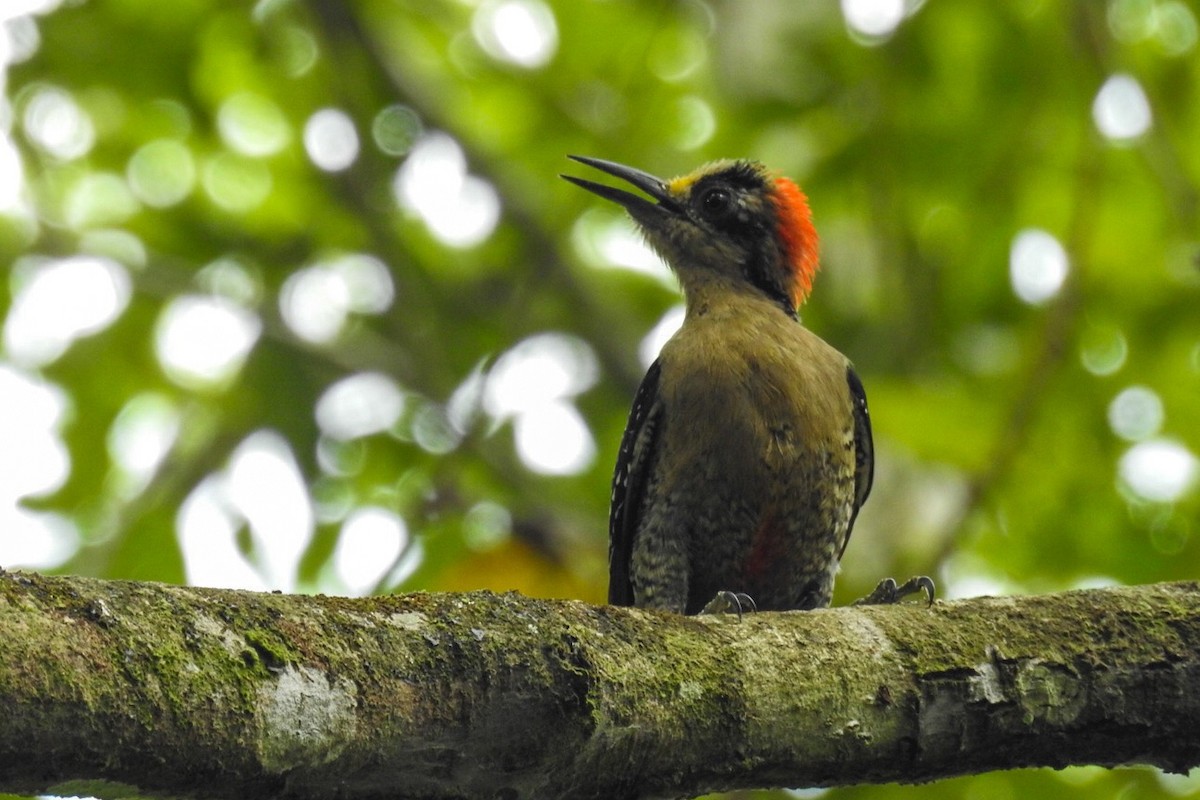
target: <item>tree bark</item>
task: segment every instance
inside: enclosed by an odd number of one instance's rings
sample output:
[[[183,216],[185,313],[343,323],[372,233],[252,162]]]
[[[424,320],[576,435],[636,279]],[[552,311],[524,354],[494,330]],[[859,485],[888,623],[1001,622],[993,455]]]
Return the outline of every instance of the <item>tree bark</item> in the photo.
[[[714,617],[686,617],[505,594],[417,594],[364,599],[281,595],[0,572],[0,792],[104,793],[104,781],[131,784],[143,792],[212,797],[462,798],[599,798],[690,795],[732,788],[918,781],[1012,767],[1142,763],[1182,772],[1200,762],[1200,584],[1170,584],[940,603]]]

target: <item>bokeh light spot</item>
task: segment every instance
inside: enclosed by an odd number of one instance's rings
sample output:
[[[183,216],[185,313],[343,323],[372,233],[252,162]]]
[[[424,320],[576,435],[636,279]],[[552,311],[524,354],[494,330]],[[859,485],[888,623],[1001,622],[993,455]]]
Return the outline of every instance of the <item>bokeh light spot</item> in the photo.
[[[177,531],[188,584],[240,589],[294,591],[299,563],[312,537],[315,517],[305,484],[288,443],[273,431],[256,431],[238,445],[225,469],[204,479],[184,501],[177,517]],[[238,545],[238,532],[244,522],[248,527],[253,550],[248,558]]]
[[[1012,593],[1013,587],[1011,583],[995,573],[994,567],[976,554],[961,550],[946,560],[942,567],[943,579],[939,579],[939,597],[950,600],[974,597],[1001,596]]]
[[[23,118],[26,137],[45,152],[64,161],[81,157],[90,151],[95,141],[95,130],[91,119],[68,92],[57,87],[46,86],[37,90],[27,101]]]
[[[517,453],[525,465],[535,472],[552,475],[567,475],[580,473],[589,466],[594,458],[596,449],[591,433],[582,417],[573,405],[564,401],[556,401],[542,405],[535,413],[525,413],[515,417],[514,428]]]
[[[46,14],[59,7],[63,0],[6,0],[0,8],[0,22],[6,22],[12,19],[26,16]]]
[[[1195,47],[1198,34],[1197,21],[1191,8],[1178,0],[1109,0],[1107,12],[1108,25],[1113,37],[1119,41],[1132,44],[1152,39],[1166,55],[1174,57],[1185,55]]]
[[[554,332],[535,335],[522,341],[500,356],[488,377],[483,398],[484,407],[493,417],[500,418],[532,412],[550,403],[577,395],[594,385],[598,377],[598,364],[595,354],[587,343],[576,337]]]
[[[231,96],[221,104],[217,114],[217,128],[226,145],[236,152],[249,157],[263,157],[272,155],[283,149],[290,140],[291,131],[285,116],[276,104],[264,96],[248,92],[240,92]]]
[[[358,253],[351,253],[328,260],[325,265],[345,285],[348,311],[361,314],[379,314],[389,310],[394,299],[394,286],[390,272],[385,264],[378,258],[370,254]]]
[[[699,148],[710,140],[716,131],[716,117],[710,105],[700,97],[688,96],[678,99],[676,106],[676,118],[678,127],[674,138],[677,147],[682,150],[693,150]]]
[[[1182,552],[1188,544],[1191,534],[1192,521],[1189,515],[1179,513],[1171,506],[1160,506],[1153,518],[1149,522],[1149,536],[1151,545],[1156,552],[1166,555],[1176,555]]]
[[[233,506],[249,524],[258,550],[258,563],[269,585],[286,591],[294,588],[298,563],[313,533],[314,516],[303,477],[287,442],[281,435],[272,431],[258,431],[246,438],[234,451],[225,474],[226,480],[224,488]]]
[[[1119,72],[1108,78],[1097,94],[1092,109],[1094,122],[1102,135],[1114,142],[1125,142],[1139,137],[1150,128],[1152,121],[1150,104],[1140,84],[1133,76]]]
[[[602,207],[588,209],[572,228],[572,242],[577,252],[588,265],[599,269],[620,268],[649,275],[668,285],[675,285],[675,280],[666,264],[646,243],[625,217],[610,212]]]
[[[76,339],[99,332],[115,321],[129,303],[131,285],[127,270],[112,259],[94,256],[74,256],[65,259],[23,258],[14,266],[12,276],[14,300],[4,321],[4,345],[9,358],[23,365],[43,365],[58,359]]]
[[[518,455],[529,468],[543,474],[574,474],[586,468],[595,456],[595,446],[589,429],[570,399],[596,384],[599,370],[596,356],[589,345],[581,339],[557,332],[549,332],[527,338],[502,355],[488,375],[482,398],[483,408],[497,421],[512,417]]]
[[[419,406],[412,416],[411,425],[411,436],[418,446],[430,453],[437,455],[443,455],[454,450],[461,441],[462,436],[452,423],[445,408],[437,403],[426,401]]]
[[[316,343],[330,342],[339,334],[345,321],[349,304],[348,291],[344,283],[331,271],[318,267],[308,267],[292,273],[285,282],[279,296],[281,314],[288,327],[300,338]]]
[[[316,419],[324,434],[338,440],[348,440],[384,431],[396,423],[403,411],[405,402],[404,394],[394,380],[380,373],[367,372],[349,376],[338,381],[326,389],[317,402],[315,411]]]
[[[126,170],[126,174],[131,190],[138,199],[151,207],[164,208],[177,204],[186,198],[194,188],[197,176],[195,162],[189,149],[179,141],[172,139],[159,139],[141,146],[129,160]]]
[[[265,164],[230,153],[223,152],[206,161],[202,174],[202,182],[206,192],[218,206],[231,213],[237,214],[250,212],[261,206],[271,192],[273,181],[269,170]]]
[[[682,327],[685,316],[685,307],[681,304],[669,309],[642,340],[638,347],[639,359],[644,368],[648,368],[658,356],[662,348],[671,337]]]
[[[26,212],[24,196],[25,175],[20,155],[8,134],[0,129],[0,213],[9,212]]]
[[[1132,386],[1123,390],[1113,399],[1108,408],[1108,418],[1110,426],[1115,434],[1129,441],[1140,441],[1158,433],[1164,421],[1164,409],[1161,399],[1154,391],[1144,386]]]
[[[1068,259],[1065,250],[1055,237],[1046,231],[1038,229],[1023,229],[1014,239],[1010,253],[1010,277],[1014,292],[1024,302],[1035,305],[1047,302],[1058,294],[1067,276],[1068,270]]]
[[[299,25],[289,25],[284,27],[279,39],[281,46],[284,69],[288,76],[294,78],[300,77],[309,72],[316,63],[320,54],[317,41],[310,31]]]
[[[350,313],[377,314],[387,310],[394,300],[394,287],[389,270],[378,258],[367,254],[347,254],[306,267],[291,274],[285,282],[279,297],[281,313],[286,324],[297,336],[315,343],[326,343],[338,337]]]
[[[68,225],[77,230],[91,227],[121,223],[140,209],[140,205],[122,176],[111,173],[96,171],[84,175],[75,183],[66,199],[65,214]]]
[[[160,363],[169,378],[185,388],[196,389],[218,388],[230,380],[240,368],[260,334],[261,322],[252,312],[221,297],[188,295],[174,298],[161,313],[155,335],[155,350]]]
[[[31,510],[18,505],[22,498],[49,494],[61,487],[69,476],[71,467],[70,456],[60,434],[60,428],[67,414],[67,396],[55,385],[0,362],[0,532],[0,566],[54,569],[75,554],[81,540],[73,521],[57,513]]]
[[[1115,327],[1093,326],[1086,329],[1081,339],[1080,358],[1084,368],[1094,375],[1103,376],[1114,374],[1123,367],[1128,355],[1128,343],[1123,333]]]
[[[37,51],[41,43],[40,33],[31,13],[21,8],[21,2],[7,1],[16,8],[6,7],[0,10],[0,72],[7,65],[19,64],[31,58]],[[56,1],[46,5],[57,5]]]
[[[1123,484],[1141,499],[1167,503],[1177,501],[1195,485],[1197,474],[1197,458],[1187,447],[1175,441],[1167,439],[1150,439],[1134,445],[1122,455],[1118,467],[1118,473]]]
[[[120,411],[109,430],[107,442],[110,457],[122,472],[127,485],[122,487],[126,494],[133,494],[142,489],[154,474],[173,445],[179,432],[180,422],[179,410],[171,400],[162,394],[149,392],[132,397]]]
[[[483,3],[477,10],[473,18],[472,31],[478,43],[493,58],[527,68],[540,68],[550,61],[557,48],[558,38],[555,18],[550,8],[539,0],[500,0]]]
[[[452,247],[467,248],[481,243],[490,236],[499,219],[500,201],[494,189],[487,181],[467,173],[465,158],[459,145],[445,133],[431,133],[418,142],[398,171],[394,183],[394,193],[402,207],[417,214],[437,239]]]
[[[78,551],[81,539],[78,528],[72,520],[55,512],[34,511],[11,505],[0,505],[0,529],[5,532],[0,538],[0,563],[9,569],[20,568],[47,570],[60,567]]]
[[[1152,32],[1155,0],[1109,0],[1107,10],[1107,20],[1110,32],[1117,40],[1128,43],[1137,42],[1148,37]]]
[[[904,18],[905,14],[904,0],[841,0],[842,11],[847,26],[852,34],[857,34],[856,38],[865,36],[868,41],[881,41],[891,36]]]
[[[70,458],[59,432],[67,411],[67,397],[59,387],[4,363],[0,362],[0,488],[0,516],[19,514],[15,504],[23,497],[44,495],[58,489],[70,474]],[[0,535],[0,543],[13,534]],[[0,561],[5,567],[13,562]]]
[[[703,66],[708,56],[708,48],[704,36],[698,31],[688,28],[664,30],[655,45],[646,55],[648,65],[652,72],[661,80],[674,83],[684,80]]]
[[[205,479],[185,498],[176,517],[176,533],[184,566],[185,578],[189,585],[262,591],[271,588],[247,560],[238,546],[237,537],[239,522],[222,487],[223,482],[219,476],[213,475]]]
[[[389,510],[372,505],[354,510],[343,523],[333,555],[335,573],[350,596],[363,596],[379,585],[400,557],[408,541],[407,527],[401,517]]]
[[[1177,0],[1168,0],[1157,5],[1154,14],[1154,34],[1161,47],[1168,55],[1177,57],[1182,56],[1194,49],[1200,33],[1194,13],[1186,4]]]
[[[397,104],[383,108],[375,117],[372,123],[372,135],[378,148],[387,155],[402,156],[409,152],[424,130],[419,116],[409,107]]]
[[[318,168],[331,172],[341,171],[352,165],[359,153],[359,139],[353,120],[345,112],[338,109],[326,108],[315,112],[306,122],[303,134],[303,141],[308,156]]]
[[[194,280],[196,285],[211,294],[220,296],[242,306],[251,307],[259,301],[263,291],[260,280],[253,270],[237,258],[232,256],[226,256],[217,259],[202,267],[196,274]]]
[[[512,530],[512,516],[508,509],[497,503],[489,501],[481,501],[470,508],[463,519],[463,533],[464,541],[469,548],[476,551],[485,551],[493,549],[508,539]]]
[[[86,231],[79,236],[79,247],[80,253],[111,259],[119,263],[135,268],[145,267],[147,260],[147,253],[145,244],[139,237],[126,230],[109,228]]]

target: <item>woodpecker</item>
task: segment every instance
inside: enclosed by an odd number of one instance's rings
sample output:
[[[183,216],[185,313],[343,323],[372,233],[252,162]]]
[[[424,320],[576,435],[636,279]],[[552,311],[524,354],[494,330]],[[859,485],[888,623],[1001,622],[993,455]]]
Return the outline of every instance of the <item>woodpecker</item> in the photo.
[[[807,199],[797,184],[749,160],[718,161],[668,181],[631,167],[591,157],[569,157],[631,184],[650,198],[567,174],[561,177],[624,208],[678,277],[685,299],[685,320],[647,372],[637,392],[621,443],[613,480],[610,514],[610,603],[679,612],[810,609],[829,605],[840,558],[873,481],[873,442],[864,387],[847,358],[800,324],[797,310],[809,294],[818,265],[818,241]],[[862,603],[891,602],[921,591],[933,601],[934,583],[923,575],[900,585],[887,578]]]

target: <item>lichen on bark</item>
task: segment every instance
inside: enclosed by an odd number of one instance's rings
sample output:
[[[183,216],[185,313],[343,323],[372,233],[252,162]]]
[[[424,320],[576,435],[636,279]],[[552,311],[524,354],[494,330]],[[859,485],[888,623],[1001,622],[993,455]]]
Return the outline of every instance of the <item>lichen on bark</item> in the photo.
[[[407,595],[362,599],[278,595],[0,572],[0,771],[0,791],[37,792],[72,781],[110,781],[175,795],[350,798],[491,796],[588,798],[694,794],[732,788],[910,781],[1017,766],[1146,763],[1182,771],[1200,760],[1200,587],[1176,584],[940,603],[700,618],[487,593]]]

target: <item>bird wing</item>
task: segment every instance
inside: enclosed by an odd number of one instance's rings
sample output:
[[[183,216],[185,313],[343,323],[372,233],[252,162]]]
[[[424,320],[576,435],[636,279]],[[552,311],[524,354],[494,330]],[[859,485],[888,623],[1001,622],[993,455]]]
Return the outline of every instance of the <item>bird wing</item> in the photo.
[[[855,453],[854,496],[851,516],[839,558],[844,553],[858,513],[870,493],[873,481],[874,465],[874,456],[872,432],[865,390],[861,381],[852,367],[847,367],[847,379],[850,393],[854,426],[853,436]]]
[[[613,478],[609,523],[609,565],[610,569],[609,604],[628,606],[635,602],[629,572],[634,537],[641,517],[646,488],[656,447],[663,407],[658,401],[660,366],[657,359],[650,367],[642,381],[636,394],[621,442]]]

